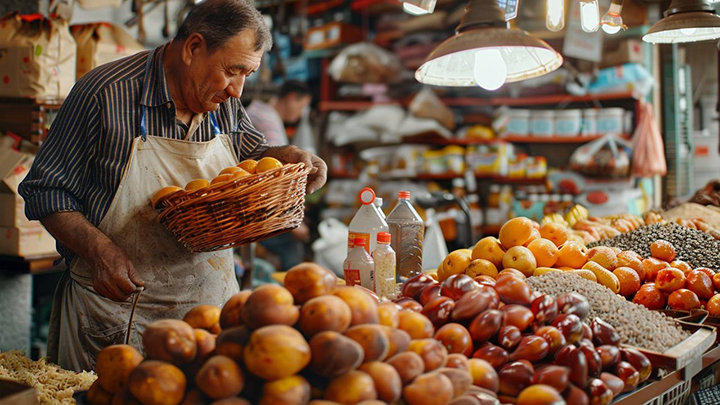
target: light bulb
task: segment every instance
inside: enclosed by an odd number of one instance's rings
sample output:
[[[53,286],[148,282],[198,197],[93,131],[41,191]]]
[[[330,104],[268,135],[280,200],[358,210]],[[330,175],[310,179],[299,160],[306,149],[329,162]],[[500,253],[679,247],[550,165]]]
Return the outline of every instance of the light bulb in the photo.
[[[581,26],[584,32],[595,32],[599,29],[600,25],[600,18],[599,11],[598,0],[581,0],[580,4]]]
[[[698,30],[695,28],[681,28],[680,30],[683,35],[689,36],[695,34],[695,32]]]
[[[622,4],[617,4],[613,2],[610,7],[608,12],[604,15],[601,21],[602,28],[606,33],[610,34],[614,34],[618,32],[622,29],[623,25],[621,14],[622,8]]]
[[[564,27],[565,23],[565,19],[564,0],[547,0],[547,7],[546,26],[548,30],[555,32],[561,31]]]
[[[409,3],[403,3],[403,10],[409,14],[414,15],[421,15],[428,14],[430,13],[426,10],[413,4]]]
[[[507,78],[507,66],[499,49],[489,49],[481,49],[475,52],[474,59],[473,76],[477,84],[481,87],[490,91],[494,91],[500,88],[505,82]]]

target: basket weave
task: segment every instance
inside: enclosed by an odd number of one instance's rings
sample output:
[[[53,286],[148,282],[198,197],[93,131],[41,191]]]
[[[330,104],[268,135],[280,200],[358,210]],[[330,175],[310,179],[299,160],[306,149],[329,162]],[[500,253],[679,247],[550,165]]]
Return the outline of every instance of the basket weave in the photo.
[[[287,165],[259,174],[249,176],[188,192],[179,191],[168,196],[157,208],[160,214],[159,219],[175,236],[179,242],[192,252],[208,252],[256,242],[298,227],[302,222],[304,215],[304,202],[307,180],[310,169],[301,163]]]

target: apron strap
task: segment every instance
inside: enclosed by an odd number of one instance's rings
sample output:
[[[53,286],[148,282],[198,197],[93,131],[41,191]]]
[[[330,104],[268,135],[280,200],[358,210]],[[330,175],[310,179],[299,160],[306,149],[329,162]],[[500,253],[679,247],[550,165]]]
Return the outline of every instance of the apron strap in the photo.
[[[147,141],[147,125],[146,120],[147,110],[146,106],[142,105],[141,106],[140,132],[143,141]],[[149,74],[155,50],[156,49],[152,49],[149,53],[146,63],[144,77],[143,82],[146,87],[149,79]]]
[[[216,119],[215,115],[213,111],[209,112],[209,116],[211,124],[213,130],[214,136],[218,136],[222,133],[219,125]]]

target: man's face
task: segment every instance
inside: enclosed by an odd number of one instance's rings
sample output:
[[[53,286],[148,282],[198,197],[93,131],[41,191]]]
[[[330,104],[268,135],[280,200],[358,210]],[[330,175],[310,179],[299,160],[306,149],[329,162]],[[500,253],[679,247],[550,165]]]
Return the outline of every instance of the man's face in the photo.
[[[300,120],[303,112],[311,103],[311,95],[299,95],[295,93],[291,93],[282,98],[281,118],[286,123],[294,123]]]
[[[196,114],[217,110],[220,104],[231,97],[240,98],[245,81],[248,76],[259,69],[264,50],[255,50],[255,32],[246,30],[232,38],[226,43],[209,54],[204,42],[188,57],[190,62],[182,81],[182,89],[183,97],[189,109]]]

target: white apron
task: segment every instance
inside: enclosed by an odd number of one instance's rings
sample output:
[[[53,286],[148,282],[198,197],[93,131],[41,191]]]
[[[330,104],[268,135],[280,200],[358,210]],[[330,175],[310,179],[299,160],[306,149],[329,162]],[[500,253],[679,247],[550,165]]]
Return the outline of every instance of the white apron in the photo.
[[[141,350],[141,335],[146,326],[156,320],[169,318],[180,319],[193,307],[200,304],[222,305],[240,289],[235,275],[232,248],[209,253],[192,253],[177,242],[174,236],[157,220],[158,214],[150,205],[151,196],[160,188],[170,185],[184,186],[190,180],[200,178],[211,179],[226,167],[238,164],[230,138],[224,134],[218,134],[219,128],[212,112],[210,116],[216,135],[213,140],[206,142],[193,142],[145,135],[145,107],[142,106],[141,135],[134,140],[132,153],[117,191],[109,209],[98,228],[129,255],[135,268],[146,284],[136,310],[130,344]],[[130,301],[119,303],[100,296],[92,287],[90,267],[84,259],[76,258],[70,265],[71,279],[64,288],[59,329],[58,363],[64,368],[77,371],[94,369],[96,354],[105,346],[122,343],[127,329],[131,306]],[[151,52],[147,63],[149,67],[153,55]]]

